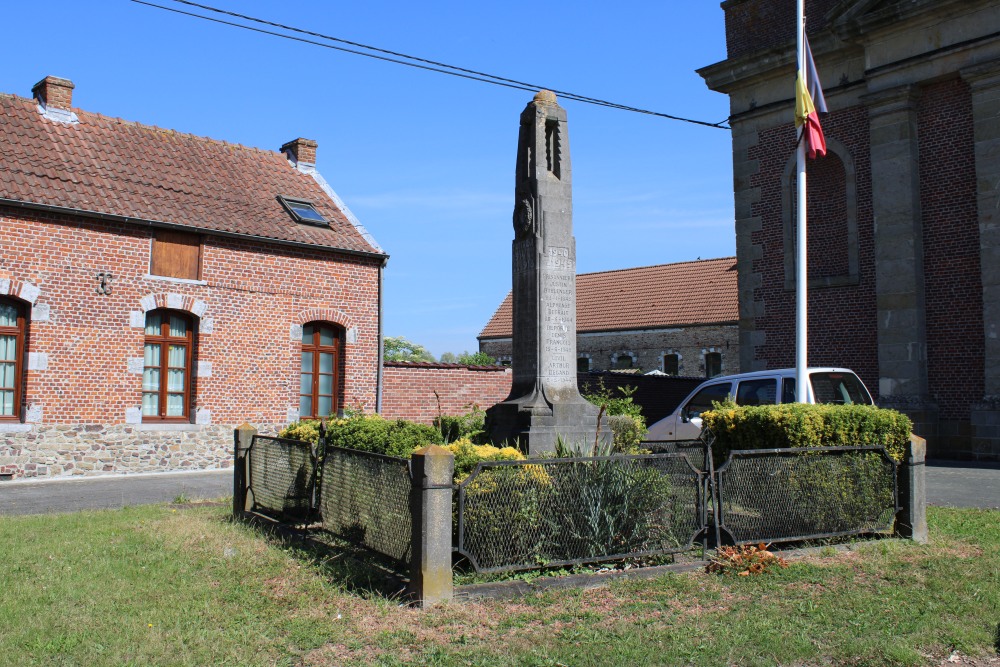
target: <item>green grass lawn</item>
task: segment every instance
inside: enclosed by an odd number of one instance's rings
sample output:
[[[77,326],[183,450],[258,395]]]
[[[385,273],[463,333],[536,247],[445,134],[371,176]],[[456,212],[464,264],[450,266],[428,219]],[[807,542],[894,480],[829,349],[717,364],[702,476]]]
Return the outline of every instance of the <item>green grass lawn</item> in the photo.
[[[427,611],[407,609],[370,591],[365,571],[335,553],[313,558],[243,525],[228,522],[226,507],[172,508],[153,506],[113,511],[0,519],[0,570],[4,574],[0,596],[0,664],[19,665],[540,665],[937,665],[955,649],[969,656],[996,656],[1000,626],[1000,511],[931,509],[931,544],[923,546],[892,540],[796,561],[771,576],[722,578],[702,573],[682,574],[585,591],[549,591],[514,601],[455,604]]]

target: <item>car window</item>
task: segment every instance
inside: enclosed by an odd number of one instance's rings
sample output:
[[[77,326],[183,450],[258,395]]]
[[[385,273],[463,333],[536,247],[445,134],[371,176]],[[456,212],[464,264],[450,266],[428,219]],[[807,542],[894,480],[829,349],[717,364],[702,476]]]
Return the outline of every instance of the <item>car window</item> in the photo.
[[[796,400],[796,386],[795,377],[785,378],[784,377],[782,385],[782,403],[794,403]]]
[[[698,417],[704,411],[711,409],[713,402],[724,400],[730,394],[731,382],[724,382],[710,385],[705,387],[696,393],[688,402],[685,406],[682,412],[682,417],[686,419]]]
[[[841,372],[818,372],[809,374],[815,397],[816,403],[843,404],[870,404],[871,402],[869,394],[860,381],[853,373]]]
[[[745,380],[740,382],[737,389],[735,402],[740,405],[773,405],[776,401],[777,383],[774,378]]]

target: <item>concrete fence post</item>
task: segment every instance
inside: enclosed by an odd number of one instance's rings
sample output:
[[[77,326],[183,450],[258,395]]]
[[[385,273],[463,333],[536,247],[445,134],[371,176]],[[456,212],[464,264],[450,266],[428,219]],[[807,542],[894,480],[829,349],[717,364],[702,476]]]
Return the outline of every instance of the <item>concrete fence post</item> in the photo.
[[[928,539],[928,529],[926,515],[926,487],[925,474],[926,440],[916,435],[911,435],[904,460],[899,467],[898,487],[901,509],[897,516],[895,530],[896,534],[919,543],[926,543]]]
[[[250,503],[248,495],[249,471],[249,462],[247,453],[252,443],[253,436],[257,434],[257,429],[246,422],[234,430],[234,475],[233,498],[233,514],[235,518],[241,518],[244,512],[250,509]]]
[[[452,510],[454,455],[448,450],[436,445],[430,445],[414,452],[411,457],[412,485],[410,500],[412,528],[410,596],[424,608],[453,599],[452,552]]]

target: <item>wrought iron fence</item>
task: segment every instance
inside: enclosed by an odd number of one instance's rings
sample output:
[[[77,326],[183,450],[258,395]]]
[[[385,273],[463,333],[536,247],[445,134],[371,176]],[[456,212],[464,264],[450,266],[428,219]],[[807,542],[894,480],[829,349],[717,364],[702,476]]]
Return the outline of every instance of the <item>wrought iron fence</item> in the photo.
[[[412,526],[410,503],[411,480],[409,460],[342,448],[330,447],[326,449],[321,471],[319,506],[323,528],[334,534],[405,564],[409,562],[411,552]]]
[[[899,507],[896,480],[896,464],[881,447],[830,447],[802,449],[735,450],[717,473],[718,495],[720,500],[719,529],[737,543],[756,542],[777,542],[891,531]]]
[[[478,572],[498,572],[677,553],[693,548],[695,541],[710,536],[725,542],[778,542],[892,531],[899,507],[896,464],[882,447],[843,447],[733,451],[717,471],[709,450],[684,444],[671,452],[644,455],[482,462],[457,487],[455,548]],[[246,487],[253,510],[289,522],[307,524],[320,520],[324,529],[405,565],[412,561],[413,483],[409,460],[348,449],[315,447],[306,442],[254,435],[246,456]]]
[[[684,453],[483,462],[458,486],[457,511],[457,550],[480,572],[494,572],[674,553],[690,549],[705,523],[704,474],[695,468]]]
[[[296,523],[308,522],[312,506],[316,467],[312,445],[308,442],[255,435],[247,452],[248,464],[248,475],[247,484],[253,510]]]

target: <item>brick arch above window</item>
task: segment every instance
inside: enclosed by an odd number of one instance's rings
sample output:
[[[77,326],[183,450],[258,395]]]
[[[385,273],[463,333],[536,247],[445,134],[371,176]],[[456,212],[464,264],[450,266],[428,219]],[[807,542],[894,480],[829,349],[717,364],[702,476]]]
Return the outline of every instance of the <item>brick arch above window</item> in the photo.
[[[807,159],[807,179],[811,222],[807,226],[809,257],[823,257],[823,266],[817,266],[811,261],[809,268],[809,287],[816,288],[858,284],[860,277],[858,239],[858,219],[857,176],[854,158],[846,146],[836,138],[827,137],[827,156],[820,161]],[[785,279],[784,286],[786,290],[795,290],[796,252],[796,157],[794,152],[787,162],[782,177],[782,211]],[[816,244],[821,241],[832,246],[820,249]],[[826,190],[826,196],[820,196]]]
[[[175,293],[150,293],[140,299],[140,304],[144,313],[158,309],[168,309],[188,312],[200,319],[204,317],[208,309],[208,303],[203,300],[187,295]]]
[[[358,329],[351,317],[342,311],[337,309],[312,308],[300,312],[293,320],[290,337],[294,340],[301,340],[302,334],[302,326],[310,322],[328,322],[342,327],[345,331],[345,344],[351,344],[357,342]]]
[[[184,312],[192,315],[197,318],[198,336],[214,334],[214,322],[212,318],[206,316],[209,307],[206,301],[187,295],[175,293],[150,293],[140,299],[141,310],[131,312],[130,319],[130,326],[142,330],[145,326],[145,317],[148,312],[159,309],[168,309]]]
[[[33,307],[40,294],[40,288],[28,281],[21,281],[11,278],[0,278],[0,296],[8,295],[26,302]]]

